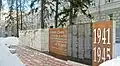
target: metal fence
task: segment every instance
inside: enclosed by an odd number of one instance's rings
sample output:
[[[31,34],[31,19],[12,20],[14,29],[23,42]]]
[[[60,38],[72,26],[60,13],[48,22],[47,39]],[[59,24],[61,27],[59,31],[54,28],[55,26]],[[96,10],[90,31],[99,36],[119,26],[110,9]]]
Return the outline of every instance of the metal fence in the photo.
[[[73,25],[68,26],[68,55],[70,60],[72,60],[84,63],[89,64],[91,64],[92,56],[92,39],[91,28],[91,24],[89,23],[83,23],[85,24]]]

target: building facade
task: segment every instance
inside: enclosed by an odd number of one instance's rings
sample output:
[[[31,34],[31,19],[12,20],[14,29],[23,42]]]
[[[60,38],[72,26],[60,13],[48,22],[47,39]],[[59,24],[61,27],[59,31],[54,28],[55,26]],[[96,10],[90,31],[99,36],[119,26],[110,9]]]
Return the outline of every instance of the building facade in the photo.
[[[5,21],[4,20],[0,20],[0,37],[4,37],[5,35],[5,26],[4,28],[5,24]]]
[[[22,20],[23,24],[23,27],[27,30],[37,29],[41,27],[41,23],[39,22],[41,22],[40,17],[40,10],[39,12],[35,12],[32,14],[33,13],[27,14],[24,15]]]
[[[77,17],[75,23],[76,21],[76,24],[84,23],[97,22],[107,20],[112,20],[113,22],[113,55],[114,53],[113,57],[119,56],[120,55],[120,51],[118,51],[120,47],[120,0],[94,0],[90,7],[89,8],[88,12],[91,13],[91,14],[93,18],[94,19],[90,19],[83,15],[79,15],[79,17]]]

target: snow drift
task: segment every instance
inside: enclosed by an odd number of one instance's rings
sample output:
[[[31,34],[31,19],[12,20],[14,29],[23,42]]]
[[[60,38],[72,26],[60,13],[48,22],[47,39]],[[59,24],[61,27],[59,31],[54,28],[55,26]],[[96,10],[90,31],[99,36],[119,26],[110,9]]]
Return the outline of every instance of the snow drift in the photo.
[[[14,37],[9,37],[7,38],[0,38],[0,66],[25,66],[17,56],[10,53],[9,49],[5,44],[9,45],[14,44],[18,44],[18,40],[19,42],[18,38]]]

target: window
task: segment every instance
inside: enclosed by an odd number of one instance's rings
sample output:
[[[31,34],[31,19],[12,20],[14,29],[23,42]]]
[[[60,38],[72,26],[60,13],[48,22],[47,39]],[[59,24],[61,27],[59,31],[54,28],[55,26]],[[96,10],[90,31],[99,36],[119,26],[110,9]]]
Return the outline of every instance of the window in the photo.
[[[94,0],[91,2],[91,6],[96,6],[95,1],[96,0]]]
[[[113,14],[108,14],[110,20],[113,20]]]
[[[105,0],[105,3],[109,3],[113,1],[114,0]]]

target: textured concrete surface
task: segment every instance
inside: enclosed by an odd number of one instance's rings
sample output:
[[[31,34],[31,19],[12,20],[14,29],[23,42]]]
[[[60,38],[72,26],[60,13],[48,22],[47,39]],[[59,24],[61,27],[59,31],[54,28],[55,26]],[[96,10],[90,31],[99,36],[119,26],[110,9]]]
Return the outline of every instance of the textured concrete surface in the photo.
[[[48,31],[50,30],[46,29],[42,30],[44,29],[38,29],[36,30],[29,30],[21,31],[19,34],[19,40],[20,40],[19,44],[22,45],[30,47],[36,49],[40,51],[49,51],[48,45],[49,43],[49,35]]]

